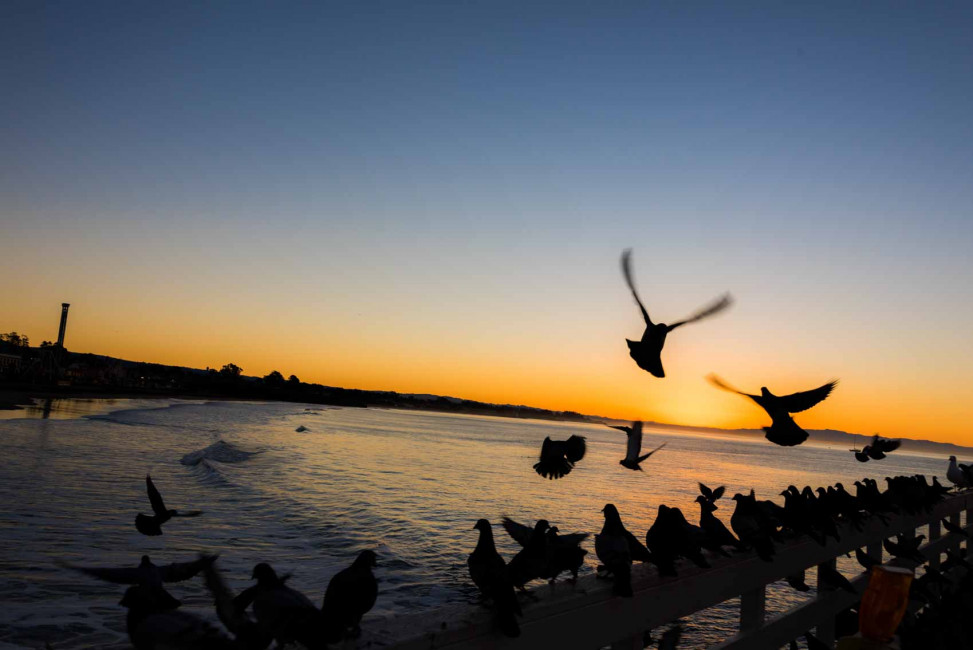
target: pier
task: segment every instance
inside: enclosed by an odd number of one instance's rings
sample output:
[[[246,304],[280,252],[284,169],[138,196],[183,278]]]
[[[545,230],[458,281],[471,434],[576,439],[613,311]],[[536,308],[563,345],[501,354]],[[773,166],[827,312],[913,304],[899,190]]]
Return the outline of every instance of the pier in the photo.
[[[611,595],[611,582],[590,574],[580,578],[574,586],[563,580],[552,586],[540,584],[531,590],[538,600],[522,600],[521,636],[507,639],[496,630],[491,609],[481,606],[464,604],[367,623],[357,648],[387,648],[396,650],[461,649],[535,650],[546,647],[626,650],[643,649],[646,632],[730,600],[740,598],[738,632],[709,648],[723,650],[779,648],[811,629],[825,643],[834,644],[834,615],[857,602],[867,583],[866,572],[850,579],[859,595],[827,589],[818,576],[821,567],[835,564],[838,557],[864,546],[869,554],[886,562],[890,559],[882,545],[883,539],[899,534],[911,537],[921,533],[928,537],[920,549],[935,568],[947,548],[965,556],[970,548],[961,535],[941,531],[940,519],[947,519],[973,531],[973,490],[948,496],[928,513],[891,516],[887,525],[877,517],[869,517],[860,532],[847,525],[840,529],[841,540],[822,546],[804,536],[779,545],[774,562],[764,562],[751,553],[740,553],[728,558],[709,558],[712,568],[704,569],[682,561],[677,577],[660,577],[653,566],[634,564],[632,574],[634,598],[621,598]],[[767,585],[802,571],[818,580],[818,591],[814,597],[772,617],[767,615],[765,606]]]

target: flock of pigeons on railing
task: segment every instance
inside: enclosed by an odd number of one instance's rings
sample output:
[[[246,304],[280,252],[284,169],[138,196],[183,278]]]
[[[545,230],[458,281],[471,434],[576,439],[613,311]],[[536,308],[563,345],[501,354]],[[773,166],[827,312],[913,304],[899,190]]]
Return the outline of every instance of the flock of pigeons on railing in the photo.
[[[375,603],[379,589],[371,568],[376,565],[376,553],[366,550],[329,581],[321,608],[286,583],[288,576],[280,576],[264,561],[253,567],[254,584],[238,595],[231,593],[215,566],[215,556],[202,556],[196,561],[157,566],[146,555],[136,568],[69,567],[103,580],[130,585],[120,603],[128,609],[127,628],[131,643],[139,650],[162,648],[238,648],[262,650],[275,641],[281,646],[297,643],[312,649],[360,635],[360,619]],[[604,506],[604,526],[595,539],[599,575],[612,577],[615,596],[632,597],[631,570],[632,562],[652,562],[662,576],[674,576],[682,558],[704,568],[710,567],[708,557],[753,550],[762,560],[773,561],[776,543],[803,534],[823,545],[840,537],[839,524],[860,528],[866,517],[927,511],[949,491],[934,477],[931,484],[922,476],[888,478],[884,492],[869,478],[855,483],[856,495],[852,495],[840,484],[815,490],[790,486],[783,493],[784,505],[757,499],[754,493],[733,495],[736,505],[728,528],[713,514],[725,488],[711,489],[700,483],[698,525],[689,523],[679,508],[660,505],[655,521],[645,534],[645,545],[623,525],[618,509],[611,503]],[[580,546],[588,533],[563,534],[546,520],[538,520],[532,528],[505,518],[502,526],[523,548],[507,564],[496,550],[490,523],[484,518],[475,523],[480,539],[468,559],[469,575],[485,597],[493,603],[498,628],[507,636],[519,636],[518,616],[522,613],[516,591],[537,578],[552,581],[566,571],[574,582],[588,552]],[[709,379],[719,387],[749,397],[767,412],[773,424],[764,428],[767,439],[781,446],[801,445],[809,436],[790,416],[810,408],[830,395],[836,380],[809,391],[779,397],[763,387],[759,395],[737,391],[713,375]],[[732,303],[729,293],[690,317],[670,325],[653,323],[636,291],[631,273],[630,250],[622,253],[622,273],[647,325],[640,341],[627,340],[630,354],[639,367],[659,378],[665,377],[660,354],[670,331],[721,312]],[[215,602],[216,614],[227,630],[220,630],[202,618],[179,609],[180,601],[167,592],[163,584],[186,580],[202,572]],[[564,441],[544,440],[535,471],[548,479],[564,478],[585,455],[585,437],[575,435]],[[162,525],[174,517],[193,517],[202,513],[167,509],[149,475],[145,480],[154,515],[137,515],[136,528],[145,535],[162,535]],[[628,435],[625,457],[618,462],[629,470],[641,470],[640,464],[665,445],[641,454],[642,423],[637,421],[630,426],[614,426]],[[885,543],[885,547],[895,558],[916,563],[925,562],[918,550],[922,536]],[[899,442],[877,437],[855,456],[862,461],[883,459]],[[917,595],[945,610],[942,598],[935,598],[928,583],[947,580],[931,567],[917,583]],[[960,487],[973,487],[973,469],[952,459],[946,477]],[[824,575],[839,588],[855,590],[841,574],[834,570]],[[809,589],[800,575],[788,577],[789,585],[804,592]],[[877,561],[858,549],[856,555],[865,568]],[[935,614],[927,614],[916,623],[918,629]],[[946,529],[967,534],[944,520]],[[966,565],[965,560],[953,555],[949,561]],[[678,638],[670,636],[667,641],[671,648]]]

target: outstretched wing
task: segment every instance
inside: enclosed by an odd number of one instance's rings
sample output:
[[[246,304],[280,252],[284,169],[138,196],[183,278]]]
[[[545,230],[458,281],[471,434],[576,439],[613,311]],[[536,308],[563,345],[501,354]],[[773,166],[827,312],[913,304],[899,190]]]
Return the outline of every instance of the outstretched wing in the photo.
[[[832,391],[837,383],[837,379],[817,388],[784,396],[779,397],[781,405],[790,413],[797,413],[809,409],[824,400]]]
[[[73,565],[65,563],[58,563],[62,566],[85,574],[104,581],[119,584],[138,584],[142,579],[145,574],[138,568],[115,568],[85,567]]]
[[[623,274],[627,284],[642,313],[645,322],[647,326],[653,325],[648,313],[644,305],[640,299],[635,288],[631,268],[631,249],[625,249],[622,254],[621,263]]]
[[[667,443],[663,443],[663,444],[649,452],[645,454],[638,457],[638,462],[640,463],[645,460],[649,458],[650,456],[666,446]]]
[[[900,440],[885,439],[881,438],[876,434],[873,439],[872,445],[871,446],[879,451],[887,453],[895,450],[899,448],[901,444]]]
[[[626,455],[626,459],[630,460],[634,460],[638,458],[642,444],[642,428],[643,426],[641,421],[634,421],[631,430],[628,434]]]
[[[558,534],[557,541],[558,546],[577,546],[590,535],[587,533],[575,533],[573,534],[568,534],[562,535]]]
[[[711,374],[707,376],[708,381],[719,388],[727,391],[736,393],[740,395],[748,397],[759,404],[761,403],[761,396],[746,393],[735,388],[726,383],[720,378],[714,374]]]
[[[174,563],[164,566],[158,568],[161,579],[165,582],[177,582],[186,580],[192,578],[212,564],[217,559],[218,555],[201,555],[199,559],[190,562]]]
[[[526,546],[532,534],[533,530],[529,527],[514,521],[507,517],[502,517],[502,526],[510,536],[522,546]],[[566,537],[565,535],[558,538]]]
[[[729,307],[733,301],[730,294],[726,293],[696,312],[687,319],[668,325],[669,331],[686,324],[690,323],[715,315]]]
[[[621,425],[606,425],[605,426],[621,431],[627,434],[631,434],[632,428],[627,426]]]
[[[565,454],[569,462],[576,463],[583,459],[586,452],[586,446],[585,437],[576,435],[571,435],[565,443],[564,446]]]
[[[718,486],[713,492],[713,501],[720,499],[724,495],[725,491],[725,486]]]
[[[701,494],[705,499],[712,501],[713,499],[713,491],[704,484],[702,482],[698,482],[698,486]]]
[[[146,476],[146,486],[148,495],[153,511],[158,515],[164,515],[167,511],[163,500],[160,493],[155,486],[148,474]]]

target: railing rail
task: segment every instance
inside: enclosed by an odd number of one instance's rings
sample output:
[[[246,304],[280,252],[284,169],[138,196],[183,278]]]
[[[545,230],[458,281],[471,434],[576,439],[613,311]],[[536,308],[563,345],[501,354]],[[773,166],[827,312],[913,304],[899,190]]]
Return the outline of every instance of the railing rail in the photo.
[[[813,628],[825,643],[833,643],[835,614],[855,603],[858,597],[843,591],[828,590],[819,579],[817,596],[770,619],[766,617],[766,585],[802,571],[835,562],[836,558],[864,546],[873,557],[883,557],[882,539],[898,534],[913,535],[919,526],[929,525],[928,542],[919,549],[936,564],[947,547],[958,551],[964,538],[952,533],[941,535],[939,520],[947,517],[958,525],[964,511],[966,530],[973,530],[973,490],[948,497],[929,513],[893,516],[887,525],[875,517],[869,518],[860,532],[846,525],[840,531],[841,539],[822,546],[804,537],[779,546],[773,563],[764,562],[752,554],[710,560],[713,568],[703,569],[681,563],[678,577],[661,577],[647,564],[632,567],[633,598],[613,597],[609,581],[591,575],[581,577],[575,586],[565,582],[533,588],[537,601],[525,603],[519,638],[506,638],[496,630],[490,609],[468,605],[443,607],[432,611],[370,622],[355,646],[416,650],[432,648],[457,648],[515,650],[543,647],[586,648],[643,648],[644,632],[740,596],[740,632],[711,647],[736,650],[779,647]],[[865,585],[865,574],[851,580],[861,595]]]

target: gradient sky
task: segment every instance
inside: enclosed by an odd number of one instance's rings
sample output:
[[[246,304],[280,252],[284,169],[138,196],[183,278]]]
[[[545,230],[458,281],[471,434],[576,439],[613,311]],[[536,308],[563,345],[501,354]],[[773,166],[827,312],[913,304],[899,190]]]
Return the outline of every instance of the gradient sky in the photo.
[[[796,419],[805,426],[973,444],[973,9],[971,3],[401,3],[30,3],[0,5],[0,330],[25,332],[35,344],[56,337],[61,301],[72,303],[66,343],[71,350],[197,367],[236,363],[252,376],[276,370],[328,385],[437,394],[700,426],[753,427],[768,423],[756,405],[706,384],[709,371],[744,389],[791,393],[840,377],[840,386],[826,402]],[[673,332],[663,357],[668,377],[657,381],[631,362],[623,339],[640,337],[642,321],[618,271],[620,251],[632,246],[637,282],[653,318],[672,322],[729,289],[738,302],[723,316]]]

